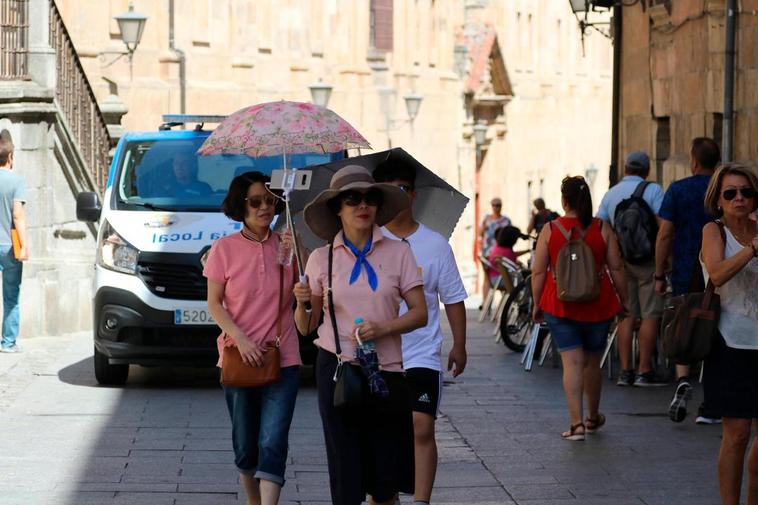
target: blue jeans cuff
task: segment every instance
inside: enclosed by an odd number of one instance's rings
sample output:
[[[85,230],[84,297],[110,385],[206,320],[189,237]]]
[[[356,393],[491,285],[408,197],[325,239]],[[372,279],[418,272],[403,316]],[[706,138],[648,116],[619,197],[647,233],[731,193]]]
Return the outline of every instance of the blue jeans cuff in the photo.
[[[283,477],[279,476],[269,473],[261,471],[257,471],[255,474],[255,478],[260,480],[264,480],[268,481],[273,482],[281,486],[284,486],[285,480]]]

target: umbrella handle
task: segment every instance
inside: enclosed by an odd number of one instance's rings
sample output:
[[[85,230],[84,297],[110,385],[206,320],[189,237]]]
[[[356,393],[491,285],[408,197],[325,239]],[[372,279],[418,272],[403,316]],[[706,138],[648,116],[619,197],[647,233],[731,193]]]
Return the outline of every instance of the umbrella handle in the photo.
[[[306,313],[310,314],[312,311],[312,305],[310,301],[305,301],[304,306]],[[302,273],[299,277],[299,282],[302,284],[306,284],[308,281],[307,276],[303,274]]]

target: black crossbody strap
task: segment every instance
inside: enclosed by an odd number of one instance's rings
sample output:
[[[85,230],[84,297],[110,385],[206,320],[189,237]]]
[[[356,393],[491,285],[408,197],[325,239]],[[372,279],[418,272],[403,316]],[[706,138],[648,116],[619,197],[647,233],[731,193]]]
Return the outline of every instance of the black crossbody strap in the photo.
[[[335,313],[332,290],[333,243],[330,243],[328,258],[328,277],[327,300],[328,308],[334,334],[335,346],[338,362],[341,358],[341,348],[339,335]]]

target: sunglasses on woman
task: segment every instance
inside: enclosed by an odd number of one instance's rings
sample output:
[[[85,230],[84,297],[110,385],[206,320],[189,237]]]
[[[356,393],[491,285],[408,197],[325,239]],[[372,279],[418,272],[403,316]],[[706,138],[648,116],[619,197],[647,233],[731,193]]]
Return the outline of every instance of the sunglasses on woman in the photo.
[[[362,202],[369,206],[377,206],[381,204],[382,200],[382,195],[380,191],[372,189],[364,193],[354,190],[345,191],[339,195],[341,200],[346,206],[354,207],[358,206]]]
[[[256,209],[260,208],[263,203],[270,207],[275,206],[277,199],[274,195],[266,195],[262,196],[258,196],[248,197],[244,199],[252,209]]]
[[[744,187],[742,188],[732,188],[724,190],[722,193],[723,198],[727,201],[731,201],[736,197],[738,192],[742,195],[743,198],[748,199],[754,198],[756,193],[752,187]]]

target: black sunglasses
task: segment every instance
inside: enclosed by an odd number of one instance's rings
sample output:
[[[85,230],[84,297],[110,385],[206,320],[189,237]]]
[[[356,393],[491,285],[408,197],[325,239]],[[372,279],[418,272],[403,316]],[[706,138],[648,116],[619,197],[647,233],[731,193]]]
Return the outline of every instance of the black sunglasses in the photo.
[[[275,206],[277,199],[274,195],[266,195],[264,196],[256,196],[245,198],[245,200],[251,208],[256,209],[260,207],[264,203],[270,207]]]
[[[741,188],[732,188],[724,190],[722,194],[723,198],[727,201],[731,201],[736,197],[738,192],[746,199],[750,199],[755,197],[756,191],[751,187],[745,187]]]
[[[375,189],[371,189],[365,193],[355,190],[349,190],[340,194],[340,200],[346,205],[352,207],[358,206],[362,202],[369,206],[379,206],[382,202],[382,193]]]

